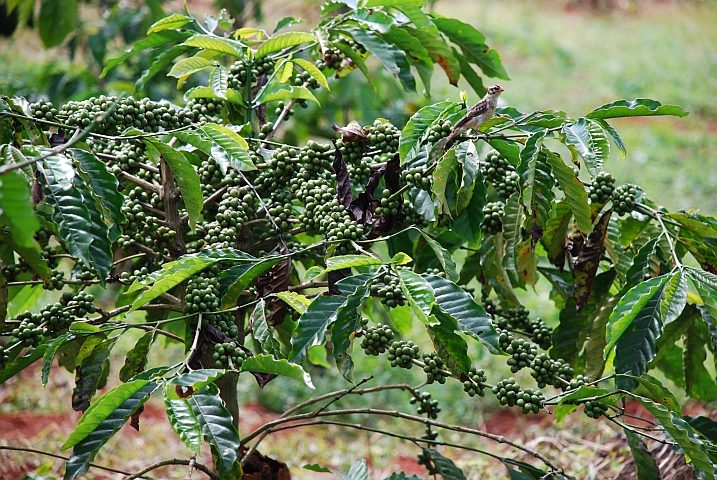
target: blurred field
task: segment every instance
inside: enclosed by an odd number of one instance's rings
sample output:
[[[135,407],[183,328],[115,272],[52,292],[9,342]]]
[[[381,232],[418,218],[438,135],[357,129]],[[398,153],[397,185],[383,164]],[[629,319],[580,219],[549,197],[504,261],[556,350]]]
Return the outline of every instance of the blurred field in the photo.
[[[566,2],[463,0],[436,1],[435,11],[471,23],[486,35],[488,44],[500,52],[511,80],[503,83],[505,102],[521,110],[561,109],[576,118],[609,101],[645,97],[683,106],[691,112],[687,118],[662,118],[613,121],[629,151],[624,161],[616,154],[605,167],[621,182],[639,183],[651,198],[671,209],[699,208],[703,213],[717,215],[717,27],[717,2],[641,2],[628,9],[605,13],[571,7]],[[456,381],[441,387],[428,387],[444,408],[440,420],[483,428],[499,428],[503,424],[514,430],[513,435],[570,469],[570,473],[582,479],[615,478],[626,455],[625,447],[611,424],[591,421],[577,412],[556,427],[546,415],[530,422],[520,415],[499,416],[499,423],[490,423],[497,407],[494,397],[468,399]],[[358,458],[370,458],[373,478],[383,478],[391,471],[401,469],[423,475],[415,462],[416,446],[371,434],[330,428],[317,428],[306,433],[276,435],[263,443],[260,451],[289,463],[295,478],[331,478],[301,469],[307,463],[318,463],[344,470]],[[164,457],[188,457],[188,453],[161,415],[153,415],[162,405],[156,401],[141,435],[131,432],[111,442],[96,459],[100,463],[135,469]],[[336,372],[315,367],[311,371],[318,389],[314,393],[289,380],[277,379],[260,392],[249,375],[240,380],[240,399],[248,405],[242,425],[245,434],[264,413],[254,405],[259,401],[265,409],[278,412],[312,394],[345,388],[347,384]],[[33,372],[0,386],[0,413],[13,414],[27,409],[67,416],[74,376],[58,370],[45,390],[39,389],[39,372]],[[0,79],[0,91],[9,86],[27,90],[39,67],[26,60],[33,50],[31,42],[0,42],[0,60],[4,66]],[[389,371],[386,360],[358,355],[356,379],[374,376],[373,385],[395,382],[419,383],[417,372]],[[505,479],[505,470],[487,457],[448,452],[472,479]],[[68,431],[50,425],[36,436],[16,441],[0,429],[2,441],[57,451]],[[369,398],[346,399],[337,406],[378,406],[412,412],[406,394],[385,393]],[[265,9],[274,20],[290,14],[305,17],[316,10],[307,2],[272,2]],[[477,364],[489,371],[490,382],[509,375],[503,361],[492,361],[477,346],[471,346]],[[440,70],[434,75],[433,100],[458,99],[458,90],[449,86]],[[527,307],[550,320],[555,310],[545,297],[526,294]],[[509,451],[492,444],[447,434],[444,439],[508,455]],[[33,478],[57,478],[61,462],[37,460],[47,475]],[[183,354],[177,349],[170,349],[154,357],[153,364],[170,362]],[[26,455],[0,453],[0,479],[6,462],[22,462]],[[392,424],[391,430],[421,436],[419,427]],[[118,366],[131,341],[116,348]],[[182,478],[187,471],[178,469],[166,473],[166,478]],[[387,421],[366,420],[367,426],[388,427]],[[56,52],[37,52],[39,58],[52,59]],[[23,47],[21,56],[11,49]]]

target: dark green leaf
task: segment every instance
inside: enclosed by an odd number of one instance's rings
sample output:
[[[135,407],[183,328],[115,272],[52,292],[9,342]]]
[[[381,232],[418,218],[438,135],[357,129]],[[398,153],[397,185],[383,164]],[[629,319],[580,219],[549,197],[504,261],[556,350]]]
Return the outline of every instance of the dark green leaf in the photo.
[[[600,125],[607,134],[613,141],[618,148],[621,153],[621,159],[624,159],[626,156],[626,148],[619,133],[606,121],[602,119],[592,119],[599,125]]]
[[[310,389],[315,389],[310,376],[299,364],[291,363],[285,359],[276,360],[272,355],[262,354],[249,357],[243,361],[240,372],[248,372],[265,373],[284,376],[304,382]]]
[[[418,475],[410,475],[410,476],[403,472],[395,472],[390,475],[383,480],[425,480],[421,477],[416,476]]]
[[[674,105],[662,105],[659,101],[648,99],[636,99],[632,101],[620,100],[599,107],[586,115],[586,118],[595,119],[601,119],[640,116],[671,115],[681,117],[687,116],[689,112],[681,107]]]
[[[654,402],[647,398],[635,395],[635,399],[639,401],[658,421],[665,430],[680,447],[683,451],[687,460],[692,464],[693,468],[705,474],[707,479],[714,477],[714,467],[707,454],[704,443],[698,439],[689,424],[675,412],[669,410],[663,405]]]
[[[113,260],[112,243],[109,238],[109,227],[102,215],[103,205],[102,199],[93,195],[89,189],[83,178],[86,175],[79,175],[74,178],[74,183],[78,190],[82,192],[83,203],[89,213],[91,222],[90,227],[90,231],[92,238],[89,248],[89,253],[92,263],[98,274],[101,284],[104,285],[105,280],[109,275]]]
[[[140,373],[145,369],[147,362],[147,357],[151,345],[155,336],[155,331],[153,330],[143,335],[136,343],[132,349],[128,352],[125,358],[125,362],[119,373],[120,381],[125,382],[129,381],[131,378]]]
[[[641,438],[631,430],[623,429],[628,441],[634,461],[638,480],[660,480],[661,476],[660,471],[653,456]]]
[[[461,378],[462,375],[468,373],[471,365],[471,359],[468,355],[468,346],[463,337],[458,334],[458,326],[454,318],[446,314],[440,309],[434,309],[433,314],[439,323],[427,326],[428,333],[433,343],[435,350],[451,372],[455,378]]]
[[[438,259],[448,279],[454,281],[458,279],[458,275],[456,269],[456,265],[451,256],[450,252],[442,246],[442,245],[422,231],[419,231],[426,242],[433,251]]]
[[[16,244],[25,249],[33,249],[38,250],[39,246],[33,236],[41,226],[34,209],[27,180],[20,174],[15,171],[8,171],[0,177],[0,218],[3,225],[10,228],[10,232]]]
[[[167,394],[166,389],[164,399],[166,413],[171,426],[180,438],[189,449],[198,454],[200,453],[201,437],[201,427],[187,399],[177,398],[179,399],[172,399]]]
[[[454,47],[453,53],[460,65],[460,72],[477,95],[483,95],[486,89],[481,78],[476,73],[466,57],[458,53]]]
[[[136,82],[135,87],[137,91],[142,91],[147,83],[152,78],[166,67],[176,58],[191,49],[191,47],[180,45],[176,45],[160,53],[152,63],[149,69],[145,70]],[[108,71],[110,67],[106,67],[104,71]],[[105,74],[103,73],[100,78]]]
[[[466,480],[464,473],[455,465],[453,461],[443,456],[433,449],[427,448],[423,449],[424,456],[426,456],[433,461],[437,471],[442,477],[445,480]]]
[[[210,445],[215,466],[221,478],[235,478],[230,475],[241,476],[241,467],[238,461],[240,442],[239,434],[233,424],[231,413],[227,410],[218,394],[218,389],[215,385],[211,384],[187,399],[200,426],[203,439]]]
[[[369,84],[375,96],[377,92],[376,88],[372,81],[371,74],[368,68],[365,63],[364,59],[354,50],[350,46],[343,42],[339,42],[332,45],[341,51],[346,57],[350,59],[357,68],[363,73]]]
[[[183,154],[167,144],[151,138],[144,139],[144,141],[148,148],[148,154],[158,159],[160,155],[167,163],[171,169],[181,193],[189,218],[189,225],[193,231],[203,206],[203,198],[200,186],[200,179],[194,167]]]
[[[90,406],[90,401],[96,392],[103,368],[103,362],[108,359],[112,348],[115,344],[118,337],[111,339],[103,340],[92,348],[91,352],[82,359],[75,372],[75,381],[76,385],[73,390],[72,401],[72,406],[75,411],[80,411],[84,412]]]
[[[561,138],[567,146],[575,148],[580,156],[583,158],[590,173],[594,176],[603,169],[603,165],[609,155],[609,143],[603,128],[592,120],[581,118],[574,123],[563,127],[562,131],[564,135]]]
[[[41,3],[38,27],[39,34],[45,48],[50,48],[61,44],[68,34],[74,30],[77,24],[77,17],[78,13],[77,0],[42,0]]]
[[[494,77],[509,80],[502,63],[500,56],[496,51],[491,49],[484,43],[485,37],[473,27],[469,24],[460,21],[456,19],[439,17],[434,15],[432,18],[439,30],[448,37],[451,41],[459,46],[468,60],[478,66],[484,74],[490,77]]]
[[[183,59],[174,64],[168,75],[169,76],[181,79],[202,71],[215,65],[214,61],[201,57],[196,56]]]
[[[455,56],[454,49],[450,47],[440,35],[431,33],[427,31],[405,26],[401,28],[408,31],[410,35],[418,39],[428,52],[433,62],[439,64],[446,74],[450,83],[457,87],[462,72],[460,62]]]
[[[533,148],[537,148],[546,132],[539,132],[529,138],[521,154],[521,163],[518,169],[521,179],[523,203],[528,213],[532,215],[534,219],[540,227],[544,227],[550,218],[554,196],[553,189],[554,181],[547,155],[542,151],[532,154]]]
[[[573,213],[578,227],[583,234],[588,234],[592,228],[591,211],[588,201],[587,193],[583,185],[576,176],[572,168],[565,164],[560,155],[551,152],[547,152],[547,159],[552,169],[553,174],[566,198],[565,200]]]
[[[346,299],[345,303],[338,308],[331,336],[333,346],[332,353],[339,371],[348,381],[352,381],[352,376],[353,362],[351,356],[351,351],[352,341],[356,332],[362,328],[361,320],[362,316],[362,306],[363,300],[369,296],[370,291],[367,283],[357,286],[354,292],[350,293]]]
[[[66,464],[64,480],[72,480],[84,474],[98,451],[126,422],[147,400],[156,389],[158,385],[144,380],[137,380],[130,383],[123,384],[107,393],[87,410],[80,421],[76,430],[70,436],[62,449],[68,448],[74,445],[73,452]],[[86,417],[86,423],[82,422]]]
[[[409,120],[403,130],[399,142],[399,151],[402,163],[404,163],[417,154],[420,143],[430,126],[438,120],[457,112],[459,109],[460,105],[454,102],[444,101],[438,103],[426,106],[418,110]]]
[[[659,404],[663,405],[671,411],[681,414],[681,407],[673,393],[667,388],[657,379],[647,374],[644,374],[640,377],[625,375],[619,375],[619,377],[624,377],[634,381],[637,386],[633,393],[646,397]]]
[[[226,54],[231,55],[237,58],[243,58],[244,54],[242,50],[243,44],[240,42],[224,37],[220,37],[215,35],[199,34],[195,34],[183,43],[184,46],[197,47],[205,50],[209,50]]]
[[[227,158],[230,166],[239,171],[248,171],[256,169],[248,152],[249,147],[246,141],[234,131],[224,126],[212,123],[203,125],[202,130],[205,136],[213,142],[212,153],[215,148]],[[226,165],[221,169],[226,174]]]
[[[498,334],[494,327],[490,316],[483,307],[475,302],[473,297],[454,283],[441,277],[433,275],[421,275],[426,279],[433,289],[437,306],[446,313],[453,317],[458,323],[460,331],[469,335],[485,344],[491,353],[496,354],[500,353]]]
[[[707,401],[712,401],[717,400],[717,386],[709,371],[704,364],[707,357],[706,347],[709,349],[710,336],[707,325],[701,321],[695,321],[685,333],[684,342],[684,361],[685,387],[687,394],[694,398],[698,398]]]
[[[653,255],[658,239],[654,237],[639,249],[626,273],[626,282],[620,292],[624,295],[629,290],[641,282],[644,278],[645,272],[650,263],[650,257]]]
[[[54,339],[46,342],[36,347],[28,352],[23,356],[16,358],[14,362],[7,365],[4,368],[0,373],[0,385],[44,356],[47,349],[54,341]]]
[[[398,270],[399,278],[401,282],[401,287],[407,299],[409,305],[418,318],[425,324],[430,324],[430,316],[435,302],[435,298],[432,288],[423,277],[410,270]]]
[[[280,343],[274,338],[272,329],[267,321],[265,311],[266,307],[263,297],[257,303],[251,315],[252,335],[259,344],[263,352],[270,354],[275,357],[280,353]]]
[[[687,416],[682,417],[689,423],[691,427],[697,431],[706,438],[713,442],[717,443],[717,421],[716,421],[704,416],[693,417]]]
[[[504,209],[503,222],[503,236],[506,241],[505,248],[505,255],[503,259],[503,265],[509,276],[514,287],[517,287],[520,283],[520,279],[516,267],[516,247],[522,240],[522,228],[525,217],[524,209],[519,200],[519,194],[517,191],[507,199]]]
[[[354,28],[346,28],[342,30],[352,36],[354,40],[362,45],[373,55],[381,61],[385,69],[395,76],[399,78],[405,91],[410,92],[416,92],[415,80],[410,69],[410,65],[407,59],[405,52],[386,42],[376,33],[370,30]]]
[[[281,258],[269,258],[255,263],[243,264],[237,265],[221,272],[219,275],[220,293],[222,300],[221,308],[225,309],[235,307],[240,294],[253,281],[282,260]]]
[[[68,342],[74,340],[75,336],[70,334],[68,335],[63,335],[51,341],[44,354],[41,378],[43,386],[44,388],[46,386],[48,381],[54,359],[59,349]]]
[[[471,243],[477,243],[481,237],[482,233],[480,226],[482,224],[484,215],[482,209],[487,203],[487,193],[482,174],[478,171],[475,178],[473,193],[467,206],[451,224],[451,230],[465,240]]]

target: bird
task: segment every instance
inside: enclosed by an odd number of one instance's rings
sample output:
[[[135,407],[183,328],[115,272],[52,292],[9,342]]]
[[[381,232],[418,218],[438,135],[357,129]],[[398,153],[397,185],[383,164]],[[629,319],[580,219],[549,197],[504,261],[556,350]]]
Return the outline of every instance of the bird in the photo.
[[[477,131],[478,127],[489,119],[494,115],[497,105],[497,99],[504,90],[500,85],[493,85],[488,90],[485,96],[468,111],[465,116],[460,119],[453,127],[444,145],[448,146],[452,140],[470,129]]]

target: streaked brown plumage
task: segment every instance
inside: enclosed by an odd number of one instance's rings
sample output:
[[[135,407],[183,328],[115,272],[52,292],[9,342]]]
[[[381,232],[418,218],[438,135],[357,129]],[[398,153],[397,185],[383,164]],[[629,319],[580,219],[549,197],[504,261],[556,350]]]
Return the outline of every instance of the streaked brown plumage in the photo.
[[[497,106],[497,98],[504,89],[498,85],[493,85],[488,90],[485,96],[467,112],[465,116],[460,119],[454,126],[450,134],[447,138],[445,145],[449,146],[451,141],[457,137],[470,129],[477,130],[481,124],[493,117]]]

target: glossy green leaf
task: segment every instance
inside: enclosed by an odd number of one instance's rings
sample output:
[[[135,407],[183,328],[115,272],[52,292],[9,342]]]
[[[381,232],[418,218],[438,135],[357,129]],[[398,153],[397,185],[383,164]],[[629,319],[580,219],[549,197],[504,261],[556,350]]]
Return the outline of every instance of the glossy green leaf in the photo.
[[[577,389],[573,390],[561,397],[554,409],[556,421],[561,422],[568,415],[575,410],[588,399],[595,397],[601,397],[610,393],[609,390],[592,386],[581,386]],[[612,405],[617,405],[616,399],[610,395],[599,399],[603,402]]]
[[[195,56],[183,59],[174,64],[168,75],[169,76],[177,78],[181,78],[186,77],[214,66],[215,62],[204,58]]]
[[[448,37],[452,42],[461,47],[464,54],[469,61],[477,65],[486,76],[509,80],[509,78],[503,66],[500,56],[496,51],[491,49],[484,43],[485,37],[473,27],[469,24],[460,21],[456,19],[433,16],[432,19],[440,31]]]
[[[685,455],[685,459],[697,470],[705,474],[707,479],[714,477],[715,471],[714,467],[707,454],[704,443],[696,436],[694,431],[690,426],[678,413],[668,410],[668,408],[647,398],[637,395],[633,397],[638,401],[651,413],[670,436],[681,448]]]
[[[215,263],[215,260],[207,258],[189,257],[183,257],[175,261],[163,264],[162,269],[152,286],[147,290],[143,291],[133,304],[129,311],[131,312],[135,310],[157,298],[164,293],[169,291],[195,274],[200,272],[211,265]]]
[[[646,397],[664,406],[677,414],[681,414],[681,407],[674,394],[657,379],[647,374],[644,374],[640,377],[629,375],[619,375],[619,377],[629,378],[635,382],[637,386],[633,393]]]
[[[356,291],[341,285],[361,282],[366,283],[373,276],[369,274],[363,274],[345,278],[337,283],[343,295],[321,295],[315,298],[298,320],[298,324],[292,336],[292,350],[289,356],[291,362],[295,363],[301,361],[311,346],[324,344],[326,329],[335,321],[338,310],[344,303],[349,295]]]
[[[547,160],[551,167],[554,176],[560,188],[565,194],[566,201],[573,213],[577,225],[581,232],[585,234],[589,233],[592,227],[591,214],[591,209],[588,203],[587,191],[580,180],[576,177],[572,168],[565,164],[560,155],[551,152],[547,152]]]
[[[553,190],[554,182],[547,154],[542,151],[533,152],[542,141],[545,131],[537,133],[529,138],[521,154],[521,163],[517,170],[520,175],[522,187],[522,200],[527,212],[532,215],[534,219],[541,227],[545,226],[550,218],[554,196]]]
[[[646,243],[639,249],[626,273],[626,282],[621,291],[623,294],[641,282],[644,278],[645,272],[650,263],[650,257],[654,254],[658,239],[657,238],[653,238]]]
[[[443,480],[466,480],[466,477],[459,467],[457,467],[453,461],[443,456],[433,449],[429,448],[423,448],[423,454],[433,461],[437,472],[442,476]]]
[[[435,350],[451,372],[455,378],[461,378],[463,374],[468,374],[471,366],[471,359],[468,355],[468,346],[464,338],[458,334],[458,326],[454,318],[439,309],[434,309],[433,313],[438,322],[427,327],[428,333],[434,346]]]
[[[263,297],[256,304],[251,316],[252,334],[261,347],[262,351],[276,357],[280,352],[280,345],[273,335],[273,331],[266,318],[266,307]]]
[[[80,420],[76,429],[70,436],[63,446],[62,450],[74,446],[72,454],[66,463],[65,480],[72,480],[84,474],[88,469],[90,464],[99,450],[149,398],[156,389],[157,385],[146,380],[136,380],[132,382],[123,384],[108,392],[99,399],[88,409]]]
[[[600,119],[641,116],[669,115],[681,117],[687,116],[689,112],[681,107],[674,105],[663,105],[658,101],[650,99],[636,99],[632,101],[620,100],[599,107],[586,115],[586,118],[593,119]]]
[[[249,147],[246,141],[234,131],[227,127],[217,124],[209,123],[202,126],[201,130],[208,139],[214,144],[213,149],[215,148],[227,158],[230,166],[239,171],[248,171],[256,169],[248,152]],[[225,172],[225,168],[221,169]]]
[[[404,25],[402,29],[407,31],[410,35],[416,38],[428,52],[433,62],[437,64],[443,69],[452,85],[457,86],[462,73],[461,62],[456,58],[455,49],[449,46],[442,36],[421,29],[408,27]]]
[[[343,54],[352,61],[353,64],[363,73],[369,84],[375,96],[376,92],[377,94],[376,87],[372,80],[371,74],[368,68],[365,63],[364,59],[354,50],[350,46],[343,42],[339,42],[332,45],[336,48]]]
[[[157,21],[151,25],[147,32],[147,36],[159,31],[177,29],[182,27],[193,21],[193,17],[186,16],[178,13],[174,13]]]
[[[706,438],[713,442],[717,442],[717,421],[716,421],[704,416],[693,417],[687,416],[682,417],[689,423],[691,427],[697,431]]]
[[[182,194],[182,198],[189,217],[189,225],[193,231],[203,206],[203,198],[199,176],[195,168],[183,154],[169,145],[152,138],[147,138],[144,141],[148,148],[147,153],[158,160],[160,156],[166,161],[173,173],[177,184]]]
[[[349,17],[357,21],[361,25],[365,26],[381,34],[384,34],[390,30],[392,26],[396,24],[396,19],[391,15],[382,10],[377,10],[362,8],[358,8],[351,13]]]
[[[76,338],[71,334],[65,334],[67,335],[62,335],[55,339],[53,339],[44,352],[42,369],[41,374],[41,379],[43,387],[46,387],[50,374],[54,359],[59,349],[68,342]]]
[[[188,448],[197,454],[200,454],[201,438],[201,427],[187,399],[178,398],[176,399],[170,398],[167,394],[167,390],[165,390],[164,403],[167,417],[173,429]]]
[[[410,307],[416,315],[423,323],[428,324],[431,322],[430,317],[433,306],[435,302],[435,297],[431,287],[423,277],[410,270],[401,270],[397,271],[401,283],[401,287]]]
[[[53,207],[52,221],[58,226],[60,239],[67,247],[69,254],[81,259],[87,266],[92,264],[89,249],[93,238],[92,233],[92,220],[81,191],[75,187],[63,188],[54,175],[54,171],[46,168],[44,172],[47,183],[45,201]]]
[[[311,300],[305,296],[294,292],[277,292],[273,294],[273,295],[280,299],[296,311],[302,314],[305,312],[307,307],[311,304]]]
[[[223,99],[227,99],[229,73],[227,69],[222,66],[217,66],[211,71],[210,76],[209,83],[215,95],[219,98]]]
[[[457,194],[459,186],[458,170],[460,168],[458,163],[455,148],[447,151],[440,157],[432,175],[433,182],[431,191],[435,197],[438,211],[452,218],[457,209]]]
[[[276,360],[272,355],[261,354],[248,357],[242,364],[240,372],[250,372],[265,373],[284,376],[301,381],[311,389],[315,388],[312,382],[310,375],[299,365],[295,363],[291,363],[285,359]]]
[[[92,194],[82,175],[74,178],[75,185],[82,193],[82,197],[83,203],[89,213],[90,221],[90,233],[92,238],[89,248],[89,256],[98,274],[101,284],[104,285],[105,280],[109,275],[114,259],[112,248],[112,243],[109,238],[109,227],[103,215],[104,206],[102,199]]]
[[[200,34],[195,34],[184,42],[183,45],[186,46],[195,47],[231,55],[237,58],[243,58],[244,54],[242,50],[243,45],[239,42],[231,39],[214,35]]]
[[[296,58],[291,60],[295,64],[307,72],[322,86],[328,90],[330,90],[327,79],[321,71],[311,62],[304,59]]]
[[[684,340],[684,356],[683,354],[685,387],[687,394],[694,398],[698,398],[707,401],[712,401],[717,400],[717,386],[709,371],[704,364],[707,357],[707,353],[706,349],[710,351],[710,335],[707,324],[702,321],[696,321],[690,326],[685,333]]]
[[[219,275],[220,287],[221,285],[220,293],[223,293],[221,302],[221,308],[226,309],[235,307],[238,299],[242,292],[251,282],[281,261],[281,258],[270,258],[254,263],[240,264],[223,271]]]
[[[314,35],[306,32],[291,32],[289,33],[279,34],[263,42],[257,51],[255,58],[261,58],[269,54],[306,43],[315,42],[318,40]]]
[[[77,0],[42,0],[41,2],[38,25],[38,31],[43,44],[47,49],[60,45],[67,36],[70,33],[75,29],[78,22],[78,4]]]
[[[278,64],[275,69],[275,77],[278,82],[283,84],[287,82],[291,79],[294,70],[294,66],[293,62],[285,60]]]
[[[344,28],[343,30],[354,38],[353,39],[362,45],[373,55],[380,60],[385,69],[400,80],[406,92],[416,92],[415,80],[411,71],[405,52],[390,44],[383,40],[380,35],[370,30],[355,28]]]
[[[181,45],[175,45],[170,48],[163,51],[156,57],[148,69],[144,71],[137,81],[135,83],[135,88],[137,92],[143,91],[148,82],[161,71],[170,64],[178,57],[192,48]]]
[[[155,337],[155,331],[153,330],[146,333],[137,341],[132,349],[126,354],[124,364],[120,370],[119,375],[120,381],[127,382],[136,375],[144,371],[147,363],[147,357],[152,343]]]
[[[72,397],[72,406],[75,411],[80,411],[84,412],[88,407],[92,398],[96,393],[103,370],[103,363],[108,359],[112,349],[119,337],[104,340],[102,337],[91,337],[84,343],[87,344],[91,340],[99,340],[99,342],[86,350],[86,355],[78,355],[77,362],[77,366],[75,370],[75,386]]]
[[[200,426],[202,437],[210,446],[214,463],[221,478],[239,478],[241,474],[241,467],[238,460],[240,441],[239,435],[232,422],[232,415],[225,407],[218,393],[218,389],[213,383],[187,398],[192,411]]]
[[[460,331],[482,342],[494,354],[499,354],[501,351],[499,347],[499,335],[495,329],[490,316],[483,307],[474,301],[473,297],[454,283],[444,278],[434,275],[422,275],[432,287],[435,297],[435,302],[438,307],[457,321]]]
[[[54,341],[54,339],[39,345],[22,356],[17,357],[13,362],[5,366],[0,373],[0,385],[38,360],[43,357],[47,349]]]
[[[368,297],[370,293],[368,282],[360,284],[354,283],[348,290],[353,290],[347,297],[345,302],[338,309],[336,315],[336,319],[332,327],[332,333],[331,338],[333,346],[332,353],[339,371],[348,381],[352,381],[353,362],[351,356],[351,348],[353,339],[356,332],[362,329],[362,306],[364,299]],[[344,283],[340,284],[343,288]]]
[[[593,121],[585,118],[580,118],[574,123],[563,127],[562,131],[564,135],[564,142],[567,146],[575,148],[580,156],[583,158],[590,173],[594,176],[598,174],[603,169],[603,165],[609,155],[609,143],[606,135],[602,127]]]
[[[456,113],[459,109],[459,103],[444,101],[434,104],[428,105],[418,110],[409,120],[403,130],[399,142],[399,151],[402,163],[411,158],[417,153],[420,142],[432,124],[438,120],[444,118],[453,113]]]
[[[615,128],[611,126],[608,122],[602,119],[591,119],[598,124],[613,141],[618,148],[621,154],[621,159],[625,159],[627,151],[623,141],[621,137]]]
[[[477,243],[482,235],[481,226],[484,217],[482,209],[487,203],[487,191],[482,174],[478,171],[476,175],[475,184],[472,195],[468,204],[465,209],[461,212],[451,225],[451,230],[459,236],[470,243]]]
[[[40,223],[34,210],[34,206],[31,199],[31,193],[26,179],[20,174],[15,171],[9,171],[0,177],[0,218],[4,226],[10,227],[10,232],[16,244],[26,249],[40,249],[34,238],[34,234],[40,227]]]
[[[203,389],[207,386],[214,383],[218,379],[226,374],[226,370],[220,369],[202,369],[200,370],[193,370],[173,378],[167,384],[171,386],[190,387],[194,393]],[[168,391],[167,394],[170,398],[179,398],[175,392]]]
[[[511,283],[515,286],[519,286],[518,273],[516,270],[516,247],[522,240],[522,228],[525,218],[524,208],[519,201],[519,194],[517,191],[507,199],[504,209],[503,222],[503,236],[506,242],[505,247],[505,255],[503,259],[503,266],[506,270],[511,278]]]
[[[168,43],[175,42],[187,38],[191,33],[176,31],[178,30],[164,30],[159,32],[155,32],[149,35],[144,39],[137,42],[129,49],[127,50],[119,57],[109,60],[100,76],[101,79],[114,67],[122,63],[134,53],[148,49],[159,47]],[[177,47],[173,47],[171,50]]]
[[[434,253],[438,259],[448,279],[454,281],[458,279],[458,276],[455,263],[452,258],[450,252],[439,243],[424,232],[419,230],[423,238]]]
[[[325,269],[324,268],[321,274],[347,268],[382,265],[384,263],[378,258],[365,255],[343,255],[329,258],[326,263],[327,265]]]
[[[256,104],[264,104],[276,101],[282,101],[294,99],[299,99],[308,100],[318,104],[320,103],[307,87],[301,86],[286,86],[276,82],[270,84],[266,87],[255,101]]]

